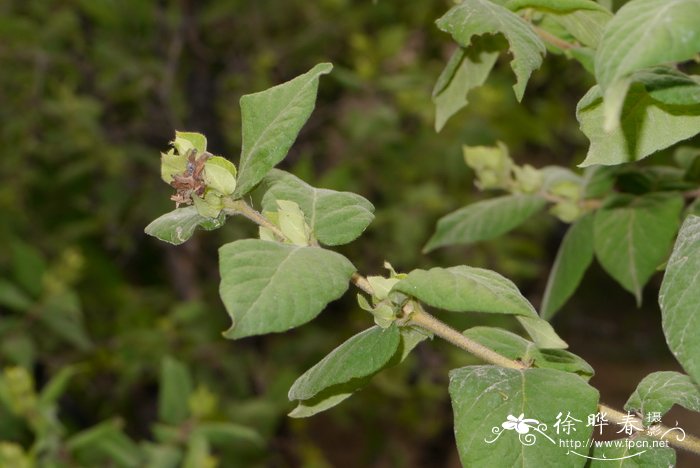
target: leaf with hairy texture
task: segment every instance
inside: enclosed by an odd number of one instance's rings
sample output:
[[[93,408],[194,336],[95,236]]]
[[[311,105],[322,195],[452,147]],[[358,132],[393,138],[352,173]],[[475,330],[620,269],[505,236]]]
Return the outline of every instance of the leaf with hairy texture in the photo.
[[[306,122],[314,108],[320,76],[331,72],[332,64],[322,63],[313,67],[310,71],[287,82],[258,93],[243,96],[240,101],[242,124],[242,149],[238,172],[237,186],[233,196],[240,197],[246,194],[262,180],[269,170],[283,159],[292,145],[302,127]]]
[[[222,212],[218,218],[208,218],[200,215],[195,206],[187,206],[189,207],[179,208],[163,215],[150,223],[145,229],[145,233],[166,242],[175,245],[179,245],[191,238],[196,228],[199,227],[205,230],[213,230],[222,226],[225,221],[225,216]]]
[[[700,387],[691,380],[689,376],[674,371],[661,371],[649,374],[639,383],[636,389],[625,404],[624,410],[639,412],[644,415],[651,413],[658,413],[662,415],[669,411],[675,403],[692,411],[700,411]]]
[[[606,24],[613,16],[609,10],[592,0],[512,0],[505,5],[514,12],[525,9],[532,9],[547,14],[568,31],[573,37],[584,45],[596,48],[602,36]]]
[[[620,8],[606,28],[595,58],[596,79],[604,91],[615,82],[629,76],[634,72],[644,68],[665,63],[683,61],[693,58],[700,50],[700,0],[632,0]]]
[[[598,392],[577,375],[552,369],[510,369],[494,366],[484,365],[463,367],[450,372],[449,391],[453,406],[455,438],[462,466],[516,466],[526,468],[538,468],[546,466],[567,467],[581,467],[586,461],[568,453],[570,449],[559,444],[556,439],[577,440],[583,447],[591,435],[592,428],[586,425],[588,415],[597,412]],[[557,434],[552,424],[556,420],[559,413],[563,413],[562,420],[568,414],[581,423],[574,422],[576,430],[562,436]],[[525,419],[534,419],[538,421],[518,424],[521,430],[527,429],[527,435],[503,427],[509,416],[515,419],[520,415]],[[520,441],[531,439],[537,443],[524,444]]]
[[[288,200],[297,203],[303,212],[307,223],[311,228],[316,238],[325,245],[341,245],[352,241],[361,235],[374,218],[374,206],[367,200],[359,195],[349,192],[341,192],[313,187],[293,175],[286,172],[274,169],[268,175],[265,180],[269,187],[264,195],[262,203],[265,211],[277,211],[276,200]]]
[[[662,325],[667,342],[672,352],[685,371],[689,374],[696,384],[700,384],[700,336],[697,332],[700,328],[700,276],[698,272],[700,268],[700,216],[689,215],[686,219],[681,228],[672,253],[667,265],[659,296],[659,302],[662,313]]]
[[[612,132],[619,127],[620,112],[634,72],[651,66],[688,60],[700,51],[700,30],[697,26],[700,22],[700,0],[633,0],[622,7],[607,26],[595,57],[595,75],[604,96],[603,109],[605,131]]]
[[[581,218],[569,228],[560,246],[553,266],[550,272],[541,307],[540,314],[544,319],[551,319],[573,294],[580,283],[586,270],[592,262],[594,254],[593,241],[594,237],[593,224],[593,214],[588,214]]]
[[[674,449],[670,447],[659,447],[654,445],[658,440],[645,435],[639,435],[633,438],[620,439],[621,444],[616,444],[595,446],[590,454],[591,460],[587,468],[644,468],[667,467],[671,468],[676,466],[676,453]],[[645,444],[650,448],[642,448]]]
[[[540,349],[563,349],[568,348],[568,344],[560,338],[549,322],[537,316],[519,316],[521,315],[515,317]]]
[[[484,84],[494,66],[499,52],[483,47],[472,47],[468,49],[460,48],[454,52],[448,63],[438,79],[433,92],[432,99],[435,105],[435,130],[439,132],[444,126],[450,117],[468,105],[467,95],[471,90]]]
[[[461,265],[448,268],[433,268],[429,270],[416,269],[412,271],[394,286],[393,291],[398,291],[416,298],[430,306],[453,312],[481,312],[531,316],[537,316],[534,308],[520,292],[512,281],[495,272],[489,270]]]
[[[577,117],[582,131],[591,142],[586,158],[578,167],[584,167],[597,164],[613,165],[640,160],[656,152],[695,135],[700,131],[700,105],[696,104],[685,105],[667,104],[652,97],[642,83],[634,82],[629,89],[620,110],[620,124],[611,131],[606,131],[604,124],[605,117],[601,92],[598,86],[593,87],[577,104]],[[680,93],[669,87],[656,89],[656,97],[671,99],[667,96],[692,96],[692,94]]]
[[[411,327],[399,327],[400,340],[392,357],[377,369],[361,377],[354,377],[344,383],[337,383],[322,389],[311,398],[297,401],[297,407],[289,413],[289,417],[302,418],[309,417],[338,405],[368,384],[374,374],[385,368],[391,367],[404,361],[409,354],[418,344],[431,336],[424,330]],[[393,339],[393,331],[389,332],[391,336],[379,335],[380,327],[374,327],[360,334],[371,332],[376,338],[380,337],[384,341],[382,346],[390,344]],[[323,385],[324,375],[315,372],[314,385]],[[349,345],[350,341],[359,339],[357,334],[330,354],[337,353],[341,347]],[[361,350],[363,354],[367,347],[367,340]],[[329,354],[322,362],[330,359]],[[371,359],[377,359],[374,354]],[[389,327],[389,330],[397,327]],[[309,370],[305,375],[312,371]],[[336,355],[333,360],[337,359]]]
[[[497,237],[510,231],[544,208],[546,203],[541,197],[521,195],[509,195],[473,203],[443,217],[437,223],[436,231],[430,239],[424,249],[424,253],[443,246],[458,244],[468,244]]]
[[[223,302],[233,322],[231,328],[224,333],[224,337],[233,339],[268,333],[285,331],[308,322],[317,316],[329,302],[339,298],[347,289],[350,278],[356,269],[344,256],[322,248],[290,245],[256,239],[246,239],[229,243],[219,249],[221,281],[219,291]]]
[[[339,346],[330,353],[296,380],[290,389],[288,396],[290,401],[303,401],[312,399],[324,390],[373,375],[387,365],[395,354],[401,342],[401,337],[398,327],[392,326],[385,329],[375,326],[354,336]],[[341,394],[352,393],[344,390]]]
[[[514,89],[516,97],[520,101],[523,96],[526,85],[532,72],[540,67],[546,51],[545,46],[527,22],[504,7],[487,0],[465,0],[450,10],[436,22],[438,26],[442,31],[449,33],[458,44],[465,48],[469,47],[474,36],[502,34],[508,42],[513,58],[511,62],[511,67],[517,79]]]
[[[559,349],[541,349],[534,343],[514,333],[500,328],[481,326],[477,326],[462,332],[465,336],[483,345],[512,360],[519,360],[526,363],[532,363],[533,367],[558,369],[562,371],[576,373],[587,379],[594,375],[594,370],[587,362],[575,354]]]
[[[684,204],[682,196],[676,193],[653,193],[637,197],[625,194],[616,195],[608,199],[600,210],[596,212],[594,222],[594,248],[596,256],[603,267],[614,279],[635,296],[637,303],[641,304],[641,293],[644,286],[660,264],[665,260],[680,224],[680,215]]]

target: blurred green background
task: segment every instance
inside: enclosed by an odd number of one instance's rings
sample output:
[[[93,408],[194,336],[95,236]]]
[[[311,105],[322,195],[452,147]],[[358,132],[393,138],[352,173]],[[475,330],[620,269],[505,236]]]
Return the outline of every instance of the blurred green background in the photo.
[[[544,214],[504,238],[469,248],[447,248],[427,256],[419,253],[440,216],[480,197],[461,155],[461,144],[507,143],[517,163],[576,165],[588,146],[575,121],[574,106],[593,81],[578,64],[552,55],[532,78],[522,106],[513,97],[509,57],[503,55],[486,86],[470,94],[470,104],[437,135],[433,129],[432,86],[455,45],[433,23],[451,5],[450,1],[240,0],[179,1],[109,0],[6,0],[0,4],[0,311],[0,465],[22,466],[32,446],[39,466],[143,466],[177,466],[182,456],[190,466],[457,466],[446,385],[446,370],[472,362],[469,356],[438,343],[423,344],[405,364],[379,375],[367,389],[331,411],[308,420],[290,420],[286,391],[296,377],[340,342],[371,323],[350,292],[309,325],[288,333],[230,342],[220,336],[231,322],[218,298],[217,246],[256,231],[242,219],[231,219],[224,229],[199,234],[182,246],[173,248],[143,234],[143,228],[154,218],[171,209],[170,190],[159,178],[159,156],[178,129],[206,133],[211,151],[237,161],[240,144],[239,96],[283,82],[326,60],[336,64],[333,73],[321,81],[317,108],[281,167],[318,186],[358,192],[377,205],[377,217],[363,238],[341,249],[364,274],[381,273],[384,259],[400,270],[462,263],[494,269],[513,279],[537,306],[565,226]],[[597,269],[588,273],[581,290],[554,321],[564,338],[600,372],[594,379],[606,400],[620,406],[642,376],[652,370],[676,368],[663,342],[655,297],[659,278],[647,289],[644,308],[636,310],[633,299]],[[173,388],[192,389],[185,416],[162,416]],[[449,316],[445,319],[462,328],[488,319]],[[200,425],[221,428],[216,437],[190,437]],[[515,326],[505,318],[498,325]]]

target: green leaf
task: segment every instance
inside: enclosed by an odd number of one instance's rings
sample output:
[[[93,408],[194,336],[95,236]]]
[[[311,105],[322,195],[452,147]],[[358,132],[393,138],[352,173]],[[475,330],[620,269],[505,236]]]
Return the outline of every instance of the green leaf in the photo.
[[[197,434],[203,437],[210,443],[215,446],[226,447],[232,444],[241,443],[258,447],[264,447],[264,440],[260,434],[254,430],[248,427],[228,422],[208,422],[198,424],[195,430]]]
[[[559,337],[549,322],[537,316],[516,316],[516,318],[536,344],[539,347],[545,349],[564,349],[568,347],[568,344]]]
[[[206,438],[194,431],[189,437],[187,445],[187,449],[182,468],[214,468],[215,464],[211,456],[209,444]]]
[[[304,213],[306,221],[311,228],[316,238],[325,245],[341,245],[352,241],[361,235],[373,219],[374,206],[364,198],[354,193],[315,188],[291,174],[278,170],[272,170],[266,179],[269,187],[263,198],[263,208],[268,211],[277,211],[276,201],[280,199],[293,201],[297,203]]]
[[[540,314],[545,319],[551,319],[573,294],[578,286],[585,272],[593,260],[594,252],[593,214],[588,214],[581,218],[569,228],[560,246],[554,263],[550,272],[541,307]]]
[[[596,256],[603,267],[612,277],[626,289],[635,295],[638,304],[641,304],[641,293],[643,287],[667,256],[680,223],[679,217],[684,205],[682,196],[675,194],[653,193],[639,197],[623,194],[614,196],[608,199],[601,209],[597,210],[594,221],[594,247]]]
[[[0,305],[16,310],[23,311],[28,309],[32,306],[32,301],[30,297],[16,285],[10,282],[0,278]]]
[[[673,68],[665,67],[656,67],[638,72],[633,75],[633,80],[643,84],[650,97],[662,103],[674,106],[692,106],[700,104],[700,77],[687,75]]]
[[[188,207],[180,208],[174,210],[161,216],[149,224],[145,229],[145,233],[166,242],[175,245],[180,245],[189,239],[193,234],[197,227],[207,230],[217,229],[223,225],[226,218],[222,212],[218,218],[209,218],[202,216],[197,212],[197,208],[193,206]]]
[[[450,10],[436,22],[441,30],[450,34],[459,45],[465,48],[469,47],[474,36],[481,36],[487,34],[503,34],[508,42],[513,56],[511,67],[517,79],[514,89],[517,99],[521,100],[528,80],[532,72],[540,67],[546,50],[544,45],[528,23],[521,18],[502,6],[487,0],[465,0]]]
[[[391,359],[395,355],[400,343],[400,331],[395,325],[385,329],[375,326],[354,336],[335,349],[296,380],[290,389],[288,396],[290,401],[301,401],[310,400],[325,390],[333,387],[370,376],[381,370]]]
[[[374,374],[369,374],[360,378],[354,378],[344,383],[331,386],[326,388],[307,400],[299,401],[297,407],[289,413],[289,417],[301,418],[309,417],[333,407],[337,405],[368,384]],[[403,362],[413,349],[421,342],[428,338],[432,338],[432,335],[421,329],[408,326],[399,327],[400,337],[400,342],[394,354],[381,369],[386,368]]]
[[[232,327],[223,334],[228,338],[237,338],[268,333],[285,331],[310,321],[320,313],[328,303],[340,297],[347,289],[350,278],[356,268],[342,255],[317,247],[304,247],[254,239],[246,239],[227,244],[219,249],[221,278],[220,295],[233,322]]]
[[[243,125],[242,130],[242,149],[239,170],[238,185],[234,194],[239,198],[247,193],[262,180],[269,170],[284,158],[314,108],[320,75],[329,73],[333,67],[330,63],[322,63],[313,67],[310,71],[287,82],[258,93],[243,96],[240,101]]]
[[[464,335],[477,342],[512,360],[519,360],[539,368],[550,368],[578,374],[585,378],[589,378],[594,375],[594,370],[587,362],[578,356],[565,350],[555,349],[539,349],[536,344],[504,329],[492,327],[477,326],[464,331]]]
[[[700,217],[691,215],[687,217],[681,228],[672,253],[667,265],[659,296],[659,302],[662,313],[662,325],[669,347],[680,364],[691,377],[696,384],[700,384],[700,336],[697,332],[700,328],[700,310],[697,306],[700,302],[700,246]]]
[[[628,411],[634,411],[646,415],[653,413],[658,413],[662,415],[669,411],[675,403],[692,411],[700,411],[700,387],[691,380],[689,376],[674,371],[661,371],[649,374],[639,383],[636,389],[625,404],[624,409]]]
[[[203,199],[194,194],[192,196],[193,204],[199,215],[209,220],[218,220],[224,207],[223,201],[220,195],[213,191],[208,190]]]
[[[533,9],[551,16],[554,20],[566,29],[572,36],[585,45],[596,48],[602,36],[605,25],[613,16],[611,12],[592,0],[512,0],[505,6],[514,11],[525,9]]]
[[[640,160],[658,151],[695,135],[700,131],[700,105],[668,105],[651,97],[642,83],[633,83],[627,93],[620,112],[620,125],[610,131],[606,131],[604,127],[605,118],[600,88],[595,85],[577,104],[577,117],[582,131],[591,142],[586,158],[579,166],[584,167],[596,164],[611,165]],[[667,95],[676,93],[666,88]]]
[[[700,0],[632,0],[619,9],[607,26],[596,54],[595,67],[597,81],[604,90],[638,70],[655,65],[688,60],[700,51]]]
[[[70,381],[77,372],[76,366],[68,366],[64,367],[53,376],[41,391],[39,398],[39,405],[45,408],[50,408],[63,394]]]
[[[37,248],[15,238],[10,245],[12,254],[12,265],[14,276],[17,282],[22,288],[33,296],[38,297],[41,293],[43,286],[42,279],[47,269],[45,261],[41,253]]]
[[[307,418],[336,406],[352,396],[354,392],[365,386],[370,379],[357,379],[357,380],[344,384],[329,388],[321,392],[312,398],[307,400],[299,401],[297,405],[287,416],[294,418]]]
[[[537,316],[534,308],[520,292],[513,282],[495,272],[484,269],[465,266],[456,266],[448,268],[433,268],[429,270],[416,269],[411,272],[403,279],[394,286],[393,290],[402,292],[418,299],[428,305],[444,310],[455,312],[481,312],[531,316]]]
[[[45,301],[39,313],[39,320],[59,336],[77,348],[83,351],[89,350],[92,345],[91,341],[85,329],[81,306],[79,298],[73,291],[66,291],[51,296]]]
[[[191,375],[185,365],[171,357],[166,356],[161,363],[160,388],[158,403],[158,412],[159,420],[168,424],[176,425],[181,423],[189,417],[189,412],[188,401],[192,392],[193,386]]]
[[[545,466],[568,467],[581,467],[585,461],[568,453],[570,448],[560,447],[557,439],[575,440],[584,446],[591,435],[591,427],[586,427],[587,415],[597,412],[598,392],[577,375],[552,369],[509,369],[493,366],[470,366],[450,371],[449,390],[453,407],[455,437],[462,465],[466,467],[477,466],[540,468]],[[546,427],[531,422],[528,437],[513,430],[505,430],[502,425],[509,416],[517,418],[519,415],[543,423]],[[568,413],[580,422],[574,422],[575,431],[558,436],[553,426],[560,411],[565,418]],[[521,440],[534,442],[527,446]]]
[[[589,457],[594,457],[586,468],[641,468],[672,467],[676,467],[676,454],[674,449],[670,447],[656,447],[652,444],[658,443],[658,440],[645,435],[640,435],[633,438],[617,439],[613,441],[607,446],[603,444],[594,447]],[[632,444],[648,444],[648,446],[654,448],[638,448],[633,445],[627,446],[628,441]]]
[[[293,244],[302,246],[310,244],[311,235],[310,228],[305,221],[305,216],[298,204],[292,201],[278,199],[276,202],[278,206],[278,221],[280,229],[286,238]]]
[[[439,247],[457,244],[468,244],[497,237],[508,232],[521,224],[544,207],[546,203],[542,198],[536,196],[516,195],[509,195],[473,203],[443,217],[437,223],[436,231],[426,245],[423,251],[427,252]]]
[[[169,184],[173,181],[174,175],[184,173],[187,168],[188,159],[186,155],[175,154],[175,153],[172,149],[165,153],[161,153],[161,177],[163,181]]]
[[[129,468],[142,466],[141,462],[142,454],[138,446],[122,432],[120,421],[112,420],[104,422],[73,435],[66,441],[66,447],[77,459],[79,466],[101,466],[108,465]]]
[[[206,160],[204,167],[204,179],[205,183],[208,187],[217,191],[224,195],[230,195],[234,192],[236,185],[236,170],[234,164],[222,157],[215,156]]]
[[[448,119],[468,104],[467,97],[469,91],[484,84],[489,75],[498,56],[498,52],[483,46],[466,49],[460,48],[455,51],[438,79],[433,92],[432,99],[436,107],[435,124],[435,130],[439,132],[444,126]]]
[[[193,149],[200,153],[206,152],[207,146],[207,139],[203,134],[195,132],[186,132],[176,131],[175,141],[173,141],[173,145],[180,155],[184,155],[189,151]]]

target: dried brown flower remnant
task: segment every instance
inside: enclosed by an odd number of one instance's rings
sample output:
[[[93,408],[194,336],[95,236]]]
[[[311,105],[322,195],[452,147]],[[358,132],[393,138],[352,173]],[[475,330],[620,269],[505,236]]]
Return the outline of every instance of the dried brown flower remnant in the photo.
[[[187,205],[192,204],[192,194],[203,197],[206,186],[203,177],[204,166],[206,161],[213,155],[207,152],[202,153],[198,156],[196,150],[190,150],[187,158],[188,160],[185,173],[173,175],[173,179],[170,185],[176,189],[176,194],[171,196],[171,200],[176,201],[176,208],[181,204]]]

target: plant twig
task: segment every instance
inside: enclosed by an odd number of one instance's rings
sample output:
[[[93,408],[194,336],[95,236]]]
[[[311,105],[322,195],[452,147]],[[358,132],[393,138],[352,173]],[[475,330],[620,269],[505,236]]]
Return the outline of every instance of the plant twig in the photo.
[[[507,358],[476,342],[429,314],[423,310],[417,310],[411,317],[411,323],[431,332],[458,347],[471,353],[487,362],[504,367],[519,369],[526,368],[522,363]],[[667,441],[670,445],[687,450],[700,455],[700,439],[687,433],[681,439],[674,434],[669,427],[662,425],[656,425],[658,435],[647,434],[655,439]],[[623,413],[601,402],[598,406],[599,413],[605,413],[608,420],[620,426],[627,424],[631,429],[643,428],[643,422],[637,417]]]
[[[537,26],[532,25],[532,27],[536,33],[541,39],[550,44],[560,49],[566,50],[578,47],[576,45],[568,42],[555,36],[547,31]]]
[[[411,313],[408,323],[422,328],[429,331],[457,347],[466,351],[488,363],[507,368],[518,369],[524,369],[528,367],[524,363],[510,359],[473,340],[426,312],[417,302],[417,306]],[[269,229],[282,239],[287,237],[263,215],[242,200],[226,200],[226,209],[229,214],[240,214],[259,225]],[[656,425],[658,435],[648,434],[653,438],[666,441],[671,445],[700,455],[700,439],[686,433],[681,440],[671,432],[672,428],[662,425]],[[601,413],[605,413],[609,421],[621,426],[626,424],[633,429],[644,427],[641,419],[621,412],[603,403],[599,403],[598,409]],[[358,273],[354,273],[351,278],[351,282],[362,291],[368,294],[373,294],[373,289],[365,277]],[[696,190],[692,198],[700,195],[700,190]]]

